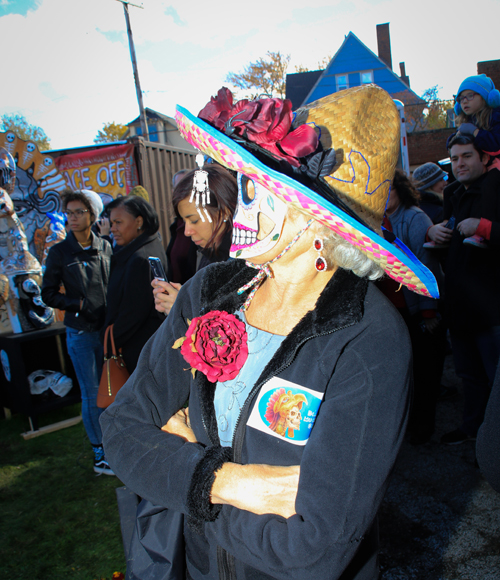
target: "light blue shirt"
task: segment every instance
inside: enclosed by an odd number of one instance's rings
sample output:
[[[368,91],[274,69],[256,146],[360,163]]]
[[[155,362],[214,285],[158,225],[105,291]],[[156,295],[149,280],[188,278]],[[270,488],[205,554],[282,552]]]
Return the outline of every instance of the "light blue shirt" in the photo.
[[[235,314],[245,323],[248,343],[248,357],[239,373],[234,379],[217,383],[214,401],[221,446],[231,446],[235,428],[242,408],[251,391],[266,365],[270,361],[281,344],[285,337],[269,333],[249,325],[243,312],[238,310]]]

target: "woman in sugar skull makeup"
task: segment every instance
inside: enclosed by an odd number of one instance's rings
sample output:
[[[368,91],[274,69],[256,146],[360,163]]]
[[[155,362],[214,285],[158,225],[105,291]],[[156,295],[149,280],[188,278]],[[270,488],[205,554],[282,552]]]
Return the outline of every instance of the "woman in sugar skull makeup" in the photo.
[[[196,117],[178,106],[176,121],[183,136],[201,151],[239,174],[239,201],[233,225],[232,261],[207,267],[184,285],[166,322],[144,349],[136,372],[103,417],[106,453],[117,475],[140,496],[157,505],[184,513],[187,579],[377,579],[377,515],[406,427],[411,369],[411,346],[403,320],[371,282],[385,273],[420,294],[438,296],[434,276],[394,237],[390,242],[382,237],[381,224],[398,155],[400,118],[389,94],[372,84],[330,95],[292,114],[290,102],[277,99],[234,102],[225,88]],[[189,409],[179,411],[188,399]]]

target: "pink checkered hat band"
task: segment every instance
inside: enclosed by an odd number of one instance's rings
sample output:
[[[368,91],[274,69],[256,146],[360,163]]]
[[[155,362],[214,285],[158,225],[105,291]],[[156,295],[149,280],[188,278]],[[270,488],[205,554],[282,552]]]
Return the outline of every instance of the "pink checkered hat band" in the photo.
[[[363,226],[353,218],[317,194],[298,182],[267,167],[239,144],[198,118],[193,116],[181,107],[177,107],[176,119],[179,130],[186,141],[225,167],[243,174],[253,181],[260,184],[281,199],[301,210],[332,230],[350,243],[376,263],[393,279],[419,294],[430,297],[440,296],[433,274],[412,255],[408,256],[376,233]]]

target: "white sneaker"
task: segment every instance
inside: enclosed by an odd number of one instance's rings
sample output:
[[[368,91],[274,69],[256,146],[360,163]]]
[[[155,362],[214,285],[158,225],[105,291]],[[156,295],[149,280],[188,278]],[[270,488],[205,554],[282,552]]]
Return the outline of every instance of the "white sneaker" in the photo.
[[[99,473],[97,474],[102,474],[114,476],[115,475],[109,465],[105,460],[106,459],[101,459],[100,461],[94,460],[94,472]]]

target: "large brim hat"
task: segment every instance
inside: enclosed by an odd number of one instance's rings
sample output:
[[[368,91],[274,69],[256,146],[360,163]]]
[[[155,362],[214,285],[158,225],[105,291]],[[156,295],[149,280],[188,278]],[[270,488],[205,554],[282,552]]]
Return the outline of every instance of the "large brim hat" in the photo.
[[[286,135],[282,135],[282,140],[263,150],[259,145],[263,140],[253,134],[252,141],[244,139],[253,125],[240,121],[245,130],[243,137],[235,131],[233,119],[251,109],[254,101],[241,101],[225,115],[224,132],[179,106],[176,112],[177,125],[183,137],[196,148],[225,167],[243,174],[253,181],[260,184],[286,203],[290,204],[334,231],[380,266],[392,278],[417,293],[437,298],[439,293],[436,281],[431,272],[393,235],[392,243],[383,237],[381,226],[399,153],[400,141],[400,117],[394,102],[386,91],[374,85],[365,85],[330,95],[296,111],[291,134],[311,126],[319,136],[318,153],[302,158],[291,157],[288,164],[286,152],[291,150],[306,153],[300,146],[294,147],[293,136],[284,144]],[[329,147],[334,150],[333,161],[328,168],[328,175],[309,178],[310,166],[317,165],[318,155],[325,160]],[[209,106],[220,107],[213,98]]]

